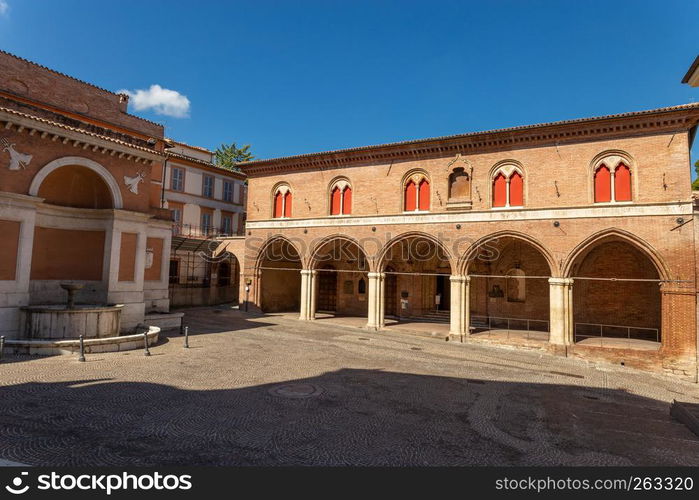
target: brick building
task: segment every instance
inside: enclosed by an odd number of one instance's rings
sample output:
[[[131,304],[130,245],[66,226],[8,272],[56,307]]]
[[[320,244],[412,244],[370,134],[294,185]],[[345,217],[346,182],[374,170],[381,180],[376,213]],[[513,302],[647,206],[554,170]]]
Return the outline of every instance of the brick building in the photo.
[[[170,299],[172,306],[188,306],[217,304],[237,301],[239,269],[235,259],[211,259],[221,239],[243,235],[245,220],[244,210],[246,193],[245,176],[241,172],[228,170],[215,165],[213,151],[177,142],[170,142],[166,151],[165,176],[162,195],[164,207],[171,211],[173,223],[172,247],[169,265]]]
[[[297,312],[302,320],[314,320],[320,312],[337,318],[357,317],[372,329],[445,320],[444,332],[452,338],[526,344],[566,355],[605,360],[695,378],[697,361],[696,238],[689,152],[699,118],[699,103],[668,108],[249,162],[243,166],[249,183],[245,250],[239,242],[230,247],[242,263],[247,306],[270,312]]]
[[[58,285],[64,281],[84,283],[85,287],[77,293],[77,303],[122,303],[121,330],[130,330],[143,321],[147,311],[168,311],[168,272],[171,232],[169,212],[161,209],[162,169],[165,145],[162,126],[127,113],[128,96],[113,93],[4,52],[0,51],[0,234],[0,333],[12,338],[20,335],[21,309],[25,305],[65,303],[65,293]]]

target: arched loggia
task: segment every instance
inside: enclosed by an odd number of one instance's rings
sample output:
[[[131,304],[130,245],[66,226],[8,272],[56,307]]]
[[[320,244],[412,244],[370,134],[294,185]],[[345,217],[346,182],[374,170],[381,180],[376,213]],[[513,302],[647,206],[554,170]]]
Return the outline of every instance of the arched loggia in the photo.
[[[310,258],[310,267],[314,289],[311,295],[312,305],[310,316],[315,319],[331,317],[355,317],[366,318],[368,309],[367,288],[369,266],[365,253],[356,241],[343,236],[331,236],[318,243]]]
[[[643,349],[658,349],[662,340],[662,306],[661,283],[665,276],[665,270],[654,251],[636,238],[619,231],[612,231],[589,239],[578,247],[571,255],[566,266],[566,274],[575,281],[572,306],[574,342],[583,345],[598,345],[608,347],[627,347]]]
[[[388,243],[380,257],[378,266],[381,282],[378,309],[378,322],[381,327],[386,316],[391,321],[418,323],[422,322],[437,323],[448,323],[450,319],[451,299],[451,286],[450,279],[453,267],[453,260],[446,248],[435,238],[429,235],[420,233],[409,233],[398,237]]]
[[[263,312],[299,312],[301,303],[301,274],[302,264],[298,249],[288,239],[277,237],[268,241],[259,252],[256,269],[258,274],[258,302]]]
[[[462,263],[462,271],[469,281],[468,306],[468,323],[470,332],[477,336],[538,341],[548,341],[551,328],[550,280],[553,273],[553,260],[547,251],[537,242],[523,235],[502,233],[482,239],[470,249]]]

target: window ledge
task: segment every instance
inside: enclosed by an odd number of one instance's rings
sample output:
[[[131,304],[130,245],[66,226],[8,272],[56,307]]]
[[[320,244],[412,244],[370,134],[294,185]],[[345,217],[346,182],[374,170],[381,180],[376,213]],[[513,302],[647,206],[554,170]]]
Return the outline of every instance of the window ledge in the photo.
[[[516,210],[520,210],[525,208],[525,206],[506,206],[504,207],[491,207],[491,210],[496,211],[505,211]]]
[[[601,202],[593,202],[594,207],[595,206],[605,206],[626,205],[630,205],[634,203],[632,199],[631,201],[621,201]]]

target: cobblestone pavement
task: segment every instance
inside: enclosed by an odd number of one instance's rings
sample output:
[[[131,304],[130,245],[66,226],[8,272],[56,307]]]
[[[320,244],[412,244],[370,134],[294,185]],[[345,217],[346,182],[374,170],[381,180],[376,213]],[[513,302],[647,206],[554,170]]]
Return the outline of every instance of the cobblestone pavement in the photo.
[[[245,317],[233,309],[190,309],[185,317],[191,332],[189,349],[184,349],[182,336],[170,334],[145,357],[141,351],[89,355],[86,364],[66,355],[48,358],[6,357],[0,368],[0,458],[35,465],[398,465],[699,465],[699,439],[668,416],[672,398],[698,403],[698,389],[692,384],[628,370],[599,367],[538,352],[441,341],[398,333],[370,332],[348,327],[302,323],[286,317]]]

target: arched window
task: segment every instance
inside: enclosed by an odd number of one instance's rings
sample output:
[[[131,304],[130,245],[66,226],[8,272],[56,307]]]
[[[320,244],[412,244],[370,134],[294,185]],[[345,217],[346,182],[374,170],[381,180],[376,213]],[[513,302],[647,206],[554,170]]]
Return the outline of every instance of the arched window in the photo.
[[[502,207],[506,206],[507,202],[507,182],[505,176],[500,172],[495,178],[493,182],[493,207]]]
[[[352,189],[348,184],[343,191],[343,202],[342,213],[346,215],[351,214],[352,206]]]
[[[601,159],[595,164],[594,171],[594,203],[601,203],[626,202],[632,201],[632,173],[629,165],[629,161],[618,155],[610,155]]]
[[[281,185],[276,187],[273,200],[273,218],[291,217],[292,213],[292,193],[288,185]]]
[[[611,178],[610,171],[603,163],[595,172],[594,180],[595,192],[595,202],[607,202],[611,201]]]
[[[620,163],[615,170],[615,201],[631,201],[631,172],[628,166],[622,163]]]
[[[352,198],[352,190],[350,185],[347,180],[342,179],[335,181],[332,185],[330,195],[330,215],[347,215],[351,214]]]
[[[519,168],[513,165],[504,165],[493,172],[492,183],[492,207],[519,207],[524,206],[524,181],[523,174]]]
[[[408,178],[404,188],[404,211],[429,211],[430,207],[430,184],[428,179],[423,174],[417,173]]]

